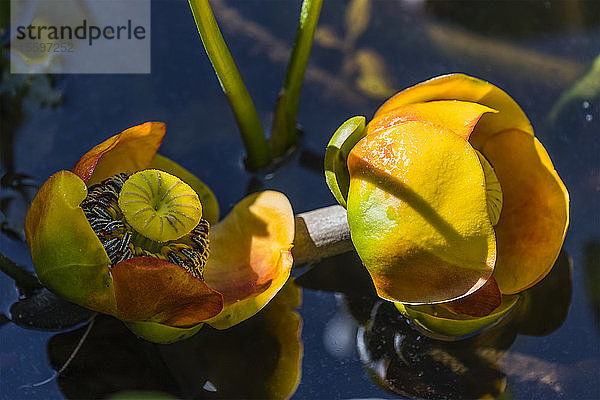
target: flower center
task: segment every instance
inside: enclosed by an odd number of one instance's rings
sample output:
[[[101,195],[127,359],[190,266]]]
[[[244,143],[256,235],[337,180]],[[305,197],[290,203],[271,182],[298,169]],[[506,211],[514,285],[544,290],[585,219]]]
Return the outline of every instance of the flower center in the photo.
[[[202,207],[197,195],[192,188],[176,177],[167,173],[155,169],[140,171],[130,176],[124,184],[118,198],[118,204],[129,224],[137,231],[152,241],[163,242],[177,239],[188,233],[199,223],[202,213]]]
[[[125,174],[117,174],[88,189],[88,194],[81,206],[91,226],[103,245],[113,265],[129,258],[144,256],[158,258],[180,266],[196,277],[202,278],[202,270],[208,257],[208,241],[209,223],[201,217],[201,205],[195,192],[189,186],[173,176],[157,170],[145,170],[129,176]]]
[[[480,152],[476,150],[478,156],[484,172],[484,176],[486,187],[487,208],[491,223],[494,227],[498,222],[503,204],[503,196],[501,186],[493,168],[489,162]]]

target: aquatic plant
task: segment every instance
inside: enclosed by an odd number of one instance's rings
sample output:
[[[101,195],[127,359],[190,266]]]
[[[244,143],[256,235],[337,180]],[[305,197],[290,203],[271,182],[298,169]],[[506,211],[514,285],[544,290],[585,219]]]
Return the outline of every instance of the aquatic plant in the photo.
[[[102,142],[83,156],[71,171],[58,171],[46,181],[34,199],[27,214],[25,225],[26,235],[36,273],[41,282],[53,292],[75,303],[96,311],[112,315],[124,321],[130,329],[140,336],[155,342],[170,342],[194,335],[205,322],[219,329],[225,329],[250,317],[262,308],[277,292],[288,279],[293,260],[290,251],[294,230],[293,211],[284,194],[271,191],[256,193],[247,197],[237,204],[226,218],[218,222],[218,205],[212,192],[197,178],[176,163],[156,154],[165,134],[165,124],[157,122],[149,122],[131,128]]]
[[[267,141],[259,118],[249,93],[222,36],[208,0],[189,0],[190,7],[206,52],[210,59],[221,86],[228,99],[235,116],[247,153],[246,163],[249,169],[255,170],[264,168],[272,162],[274,157],[282,157],[296,145],[297,130],[296,125],[301,89],[316,27],[322,5],[322,0],[303,0],[295,42],[289,61],[283,86],[275,104],[272,129],[269,141]]]
[[[395,302],[403,313],[427,327],[452,335],[464,334],[495,321],[517,303],[514,295],[534,285],[547,275],[557,258],[565,236],[568,223],[568,194],[542,144],[538,141],[526,116],[517,104],[503,91],[490,83],[461,74],[451,74],[426,81],[400,92],[383,104],[366,128],[362,117],[351,118],[335,133],[327,149],[325,164],[327,182],[337,200],[347,208],[352,242],[371,276],[380,297]],[[456,331],[447,320],[470,320]]]

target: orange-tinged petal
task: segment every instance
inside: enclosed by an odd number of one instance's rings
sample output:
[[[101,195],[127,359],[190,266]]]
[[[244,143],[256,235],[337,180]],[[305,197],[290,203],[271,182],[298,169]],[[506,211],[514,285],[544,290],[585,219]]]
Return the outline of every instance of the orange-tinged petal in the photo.
[[[502,293],[507,294],[517,293],[537,283],[549,272],[557,258],[565,236],[569,218],[569,197],[564,185],[555,171],[551,161],[543,147],[537,139],[522,131],[512,129],[494,135],[486,143],[482,151],[494,168],[502,189],[504,202],[499,221],[495,228],[497,237],[498,253],[495,275]]]
[[[492,274],[496,251],[494,234],[487,211],[484,174],[474,149],[463,139],[446,128],[422,122],[409,122],[366,136],[351,151],[348,161],[351,180],[348,198],[348,217],[352,240],[361,258],[371,275],[380,297],[394,301],[417,304],[449,301],[471,293],[481,287]]]
[[[116,308],[112,278],[109,273],[110,260],[98,238],[91,228],[79,204],[87,195],[86,185],[79,177],[68,171],[60,171],[50,177],[44,184],[36,195],[26,216],[25,229],[27,240],[36,272],[41,282],[55,293],[75,303],[97,311],[112,314]]]
[[[143,124],[130,128],[110,138],[93,148],[82,157],[71,171],[77,175],[89,186],[96,184],[109,177],[118,173],[132,173],[149,167],[163,139],[166,128],[163,122],[148,122]]]
[[[466,140],[468,140],[473,129],[483,114],[488,112],[497,113],[497,111],[488,107],[474,102],[456,101],[447,100],[449,101],[435,101],[404,105],[391,109],[384,113],[377,113],[376,117],[367,125],[367,134],[371,134],[391,127],[403,122],[414,121],[428,122],[442,126],[452,131]]]
[[[281,252],[281,256],[275,267],[275,278],[271,281],[269,286],[260,294],[226,305],[221,313],[205,322],[217,329],[227,329],[236,324],[249,318],[262,309],[278,292],[284,285],[288,279],[293,262],[291,252]]]
[[[212,224],[216,224],[219,219],[219,206],[216,198],[214,194],[207,185],[186,169],[166,157],[156,153],[156,156],[149,167],[155,169],[167,172],[179,178],[193,189],[197,193],[202,205],[202,217]]]
[[[381,106],[375,115],[377,117],[397,107],[404,105],[437,100],[458,100],[478,103],[492,108],[500,112],[496,114],[489,113],[483,116],[475,128],[471,140],[475,148],[480,148],[491,134],[508,129],[519,129],[533,136],[533,129],[526,116],[516,102],[507,94],[497,87],[485,81],[462,74],[450,74],[431,79],[406,89],[392,97]]]
[[[439,304],[440,306],[454,313],[467,315],[475,317],[483,317],[488,315],[502,303],[502,297],[496,281],[492,275],[483,286],[472,294],[451,302]]]
[[[272,191],[266,191],[248,196],[235,206],[229,215],[211,229],[210,240],[211,253],[204,270],[204,277],[209,286],[223,294],[225,307],[222,313],[208,323],[220,329],[224,329],[250,317],[260,310],[279,290],[288,279],[293,261],[290,251],[294,235],[294,216],[290,203],[283,194]]]
[[[162,260],[150,257],[135,257],[130,259],[120,262],[112,268],[111,272],[113,277],[117,307],[116,317],[125,321],[138,321],[155,322],[171,326],[182,327],[193,325],[212,317],[220,312],[223,306],[222,295],[208,287],[203,281],[191,275],[181,267]]]

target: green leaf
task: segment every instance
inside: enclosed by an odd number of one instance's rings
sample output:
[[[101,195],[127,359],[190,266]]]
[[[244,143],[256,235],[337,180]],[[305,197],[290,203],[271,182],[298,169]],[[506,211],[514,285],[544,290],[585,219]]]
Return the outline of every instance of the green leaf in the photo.
[[[365,117],[361,116],[355,116],[344,122],[337,130],[332,137],[326,149],[324,166],[326,182],[337,201],[344,207],[346,207],[350,179],[347,164],[347,159],[350,152],[357,142],[361,140],[366,134],[365,125]]]
[[[44,288],[35,292],[32,296],[27,297],[16,302],[10,307],[11,321],[17,325],[29,329],[36,329],[48,331],[53,331],[71,328],[79,324],[90,320],[96,313],[92,311],[65,300]]]

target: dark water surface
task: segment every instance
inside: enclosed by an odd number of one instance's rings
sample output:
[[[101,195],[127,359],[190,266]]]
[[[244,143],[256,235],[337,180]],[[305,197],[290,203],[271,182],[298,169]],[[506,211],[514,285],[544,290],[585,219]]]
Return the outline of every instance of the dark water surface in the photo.
[[[186,1],[152,1],[152,73],[148,75],[59,75],[52,77],[54,89],[43,90],[45,78],[34,81],[30,95],[2,107],[2,175],[9,171],[30,176],[24,182],[39,185],[56,170],[71,168],[84,152],[108,137],[138,123],[153,120],[166,122],[168,131],[160,152],[182,164],[210,186],[218,198],[223,216],[247,193],[267,187],[287,194],[296,213],[335,204],[322,176],[321,159],[330,136],[341,123],[353,115],[370,116],[389,94],[431,77],[451,72],[463,72],[491,82],[508,92],[525,110],[571,195],[571,221],[552,292],[539,303],[540,322],[532,328],[508,328],[493,330],[474,340],[492,341],[498,354],[489,356],[486,364],[457,345],[451,348],[416,333],[385,305],[375,300],[368,285],[357,284],[365,275],[352,254],[322,263],[322,275],[297,278],[304,287],[301,307],[303,352],[301,381],[292,398],[302,399],[427,397],[432,398],[474,398],[490,393],[506,399],[600,399],[600,74],[596,75],[597,90],[569,101],[550,120],[551,107],[591,66],[600,49],[600,3],[539,1],[479,2],[377,1],[347,27],[344,22],[348,1],[325,1],[300,105],[299,120],[303,133],[301,146],[289,162],[271,174],[250,175],[243,167],[243,147],[231,112],[197,34]],[[231,379],[232,391],[214,392],[210,385],[196,391],[185,390],[178,373],[158,355],[170,352],[136,339],[113,320],[99,318],[88,342],[59,379],[40,386],[31,386],[50,377],[69,351],[75,347],[83,330],[57,337],[57,333],[26,329],[0,318],[0,397],[4,399],[103,397],[122,390],[156,390],[183,397],[260,397],[260,391],[244,391],[245,382]],[[269,128],[274,102],[284,76],[286,57],[294,37],[299,1],[215,1],[215,13],[265,126]],[[0,252],[22,265],[32,268],[27,246],[21,239],[26,200],[36,189],[4,183],[0,190]],[[240,368],[271,368],[259,357],[239,363],[214,355],[190,364],[190,368],[205,368],[204,362]],[[10,306],[19,298],[13,280],[0,273],[0,312],[10,318]],[[260,349],[269,332],[248,327],[236,342],[246,349]],[[5,67],[2,88],[24,76],[8,76]],[[44,99],[55,106],[40,106]],[[250,355],[240,350],[240,359]]]

